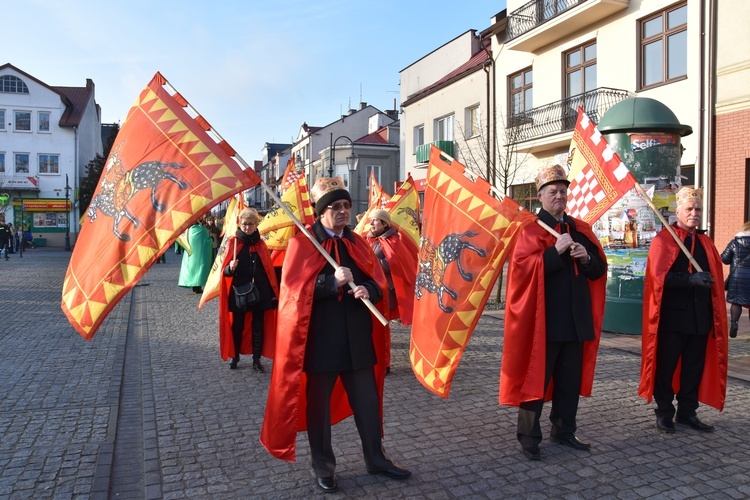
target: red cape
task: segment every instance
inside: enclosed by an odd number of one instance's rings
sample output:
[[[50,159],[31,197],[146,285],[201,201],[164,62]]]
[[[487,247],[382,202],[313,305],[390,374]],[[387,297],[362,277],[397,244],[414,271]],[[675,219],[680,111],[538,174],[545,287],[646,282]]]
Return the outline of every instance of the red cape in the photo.
[[[260,440],[263,446],[275,457],[289,461],[296,461],[296,432],[306,430],[306,376],[303,370],[305,350],[312,309],[313,295],[316,278],[327,262],[303,233],[298,233],[289,243],[283,269],[278,320],[275,357]],[[352,233],[355,239],[354,244],[346,238],[342,238],[350,255],[363,272],[377,281],[383,294],[383,299],[377,305],[380,312],[386,314],[388,307],[386,279],[379,263],[364,238]],[[385,370],[385,328],[373,317],[373,340],[378,361],[375,370],[381,413]],[[337,380],[331,400],[331,423],[335,424],[353,414],[340,380]],[[327,239],[321,244],[326,251],[330,251],[333,239]]]
[[[514,249],[509,268],[506,297],[504,336],[500,383],[499,404],[517,406],[524,402],[541,399],[550,400],[554,381],[551,381],[545,395],[544,386],[546,355],[546,328],[543,255],[545,249],[554,245],[556,238],[537,224],[529,224],[524,228]],[[589,283],[591,297],[595,339],[584,343],[584,355],[580,394],[587,397],[591,395],[605,303],[606,275]],[[574,219],[577,231],[596,244],[600,258],[605,259],[604,253],[590,226],[579,219]]]
[[[418,250],[407,238],[403,238],[399,232],[387,238],[378,238],[382,251],[389,265],[397,299],[397,315],[393,315],[387,319],[400,319],[403,325],[412,325],[416,278],[418,265]],[[368,236],[368,242],[376,238]]]
[[[244,247],[244,243],[233,236],[229,240],[221,268],[222,278],[220,282],[219,307],[219,330],[221,359],[226,360],[235,356],[235,351],[232,330],[233,313],[229,312],[228,300],[232,277],[223,275],[223,270],[234,257],[234,244],[237,243],[237,253]],[[275,346],[276,318],[277,310],[266,310],[264,314],[264,339],[262,357],[273,358]],[[251,250],[259,255],[264,269],[274,292],[278,298],[279,289],[269,252],[265,243],[261,239],[259,242],[249,246]],[[240,351],[242,355],[252,354],[252,312],[246,314]]]
[[[652,400],[656,367],[657,335],[665,277],[681,250],[668,231],[663,230],[652,240],[647,261],[643,303],[641,376],[638,395],[649,402]],[[722,411],[725,402],[728,360],[727,320],[723,284],[723,269],[719,254],[710,238],[704,234],[698,234],[698,239],[705,250],[709,263],[709,270],[715,281],[711,288],[711,294],[713,313],[713,329],[708,338],[704,369],[698,393],[698,401]],[[678,364],[672,383],[675,394],[679,391],[680,364]],[[683,241],[687,235],[685,231],[676,226],[671,226]]]

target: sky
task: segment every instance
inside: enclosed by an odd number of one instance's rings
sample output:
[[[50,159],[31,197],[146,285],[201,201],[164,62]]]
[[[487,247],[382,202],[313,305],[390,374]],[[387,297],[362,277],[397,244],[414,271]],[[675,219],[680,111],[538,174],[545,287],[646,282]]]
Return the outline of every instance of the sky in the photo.
[[[260,158],[265,142],[293,143],[303,121],[312,126],[326,126],[363,101],[383,111],[399,105],[399,71],[470,29],[481,31],[489,27],[493,16],[506,8],[506,0],[381,0],[376,2],[356,0],[107,0],[27,0],[1,2],[4,42],[0,47],[0,64],[9,63],[49,85],[83,87],[89,77],[96,86],[95,97],[102,110],[102,123],[123,122],[136,97],[158,70],[249,164]]]

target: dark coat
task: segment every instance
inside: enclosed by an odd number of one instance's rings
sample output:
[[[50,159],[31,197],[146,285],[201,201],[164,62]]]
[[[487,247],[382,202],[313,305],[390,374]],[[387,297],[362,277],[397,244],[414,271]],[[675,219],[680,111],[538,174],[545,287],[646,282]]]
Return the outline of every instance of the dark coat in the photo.
[[[690,263],[687,256],[683,252],[679,252],[664,279],[664,291],[661,304],[658,331],[692,335],[707,335],[713,326],[713,313],[710,288],[691,286],[689,282],[690,276]],[[699,239],[692,245],[692,235],[688,235],[683,243],[689,249],[693,248],[693,257],[703,270],[709,270],[709,261],[706,251]],[[702,234],[706,232],[698,229],[698,233]]]
[[[744,306],[750,306],[750,232],[742,232],[735,235],[734,239],[730,241],[721,255],[721,259],[724,264],[730,265],[730,274],[728,277],[727,290],[727,302]]]
[[[592,301],[588,282],[602,277],[606,271],[606,262],[600,257],[596,243],[590,241],[587,237],[576,230],[575,221],[564,214],[565,231],[570,233],[572,239],[586,248],[591,258],[589,265],[580,265],[571,258],[568,250],[560,256],[554,246],[547,248],[543,254],[545,276],[546,336],[547,341],[585,341],[594,340],[595,334],[591,305]],[[549,226],[560,231],[559,223],[545,210],[539,210],[539,218]]]
[[[366,368],[375,365],[377,361],[372,335],[372,321],[371,314],[365,305],[347,292],[351,289],[346,285],[340,290],[335,286],[334,269],[330,264],[326,264],[316,278],[309,332],[305,355],[304,372],[324,372],[345,371]],[[338,241],[339,265],[351,268],[354,284],[365,286],[368,290],[371,302],[375,304],[382,299],[382,292],[376,281],[364,273],[349,255],[343,242]],[[312,227],[314,236],[321,242],[330,237],[320,223],[316,222]],[[355,241],[350,229],[346,228],[342,237]]]

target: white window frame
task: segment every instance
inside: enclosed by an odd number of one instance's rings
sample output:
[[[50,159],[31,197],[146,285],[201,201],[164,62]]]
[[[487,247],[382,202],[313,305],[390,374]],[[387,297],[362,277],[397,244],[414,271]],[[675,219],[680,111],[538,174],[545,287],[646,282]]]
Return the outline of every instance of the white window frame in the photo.
[[[475,104],[477,105],[470,106],[465,109],[465,117],[464,121],[466,126],[465,134],[465,138],[470,138],[479,136],[481,133],[481,121],[480,104]]]
[[[38,120],[37,119],[38,127],[38,132],[43,133],[51,133],[51,113],[48,111],[40,111],[37,116]],[[42,126],[44,122],[43,117],[46,114],[46,129],[43,129]]]
[[[382,170],[382,166],[378,164],[379,165],[366,165],[365,168],[366,184],[367,182],[366,189],[368,192],[371,188],[370,181],[371,176],[371,172],[373,173],[375,178],[378,183],[382,186],[381,175]]]
[[[414,135],[414,149],[413,154],[416,154],[418,148],[424,144],[424,124],[421,124],[414,127],[413,131]]]
[[[32,122],[32,117],[33,113],[28,110],[14,110],[14,132],[31,133],[33,129]],[[18,115],[22,113],[28,114],[29,127],[28,130],[18,128]]]
[[[5,173],[5,161],[6,155],[5,151],[0,151],[0,173]]]
[[[450,114],[439,118],[435,119],[434,126],[435,126],[434,135],[435,141],[454,141],[455,133],[455,114]]]
[[[30,174],[30,153],[24,152],[14,152],[14,173],[19,174],[19,173],[24,174]],[[22,172],[18,170],[18,160],[19,156],[26,156],[27,170],[26,172]]]
[[[6,117],[6,110],[4,109],[0,109],[0,131],[6,132],[6,125],[5,121]]]
[[[38,174],[43,175],[60,175],[60,154],[39,153],[38,156]],[[43,165],[46,167],[51,166],[48,161],[48,160],[43,163],[43,158],[47,159],[50,158],[56,158],[56,164],[57,168],[55,172],[42,170]]]

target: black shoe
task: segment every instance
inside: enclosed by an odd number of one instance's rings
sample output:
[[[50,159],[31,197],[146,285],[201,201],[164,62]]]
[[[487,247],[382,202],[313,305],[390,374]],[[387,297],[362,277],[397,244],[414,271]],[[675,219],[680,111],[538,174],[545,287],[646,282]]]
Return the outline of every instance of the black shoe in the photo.
[[[586,451],[590,449],[590,444],[584,442],[580,440],[575,436],[570,436],[562,438],[552,437],[551,436],[551,440],[556,443],[573,448],[577,450]]]
[[[737,337],[738,329],[738,322],[731,322],[731,326],[729,332],[729,337],[731,338],[735,338]]]
[[[404,480],[409,478],[412,474],[411,472],[405,469],[399,467],[394,465],[389,468],[381,471],[370,472],[370,474],[382,475],[394,480]]]
[[[259,359],[254,359],[253,362],[253,370],[256,371],[263,373],[265,372],[264,368],[261,364]]]
[[[675,433],[675,427],[671,417],[657,417],[656,424],[657,429],[661,432],[668,433]]]
[[[318,487],[327,493],[332,493],[337,491],[337,482],[334,476],[329,477],[317,477],[316,482]]]
[[[230,369],[235,370],[233,369],[237,369],[239,360],[239,357],[234,357],[236,358],[233,358],[230,364]]]
[[[703,422],[695,415],[685,417],[678,415],[676,418],[676,422],[679,424],[689,426],[694,429],[703,432],[714,432],[714,426]]]
[[[539,448],[537,444],[533,444],[529,445],[522,445],[522,451],[524,455],[527,459],[536,461],[541,459],[541,456]]]

